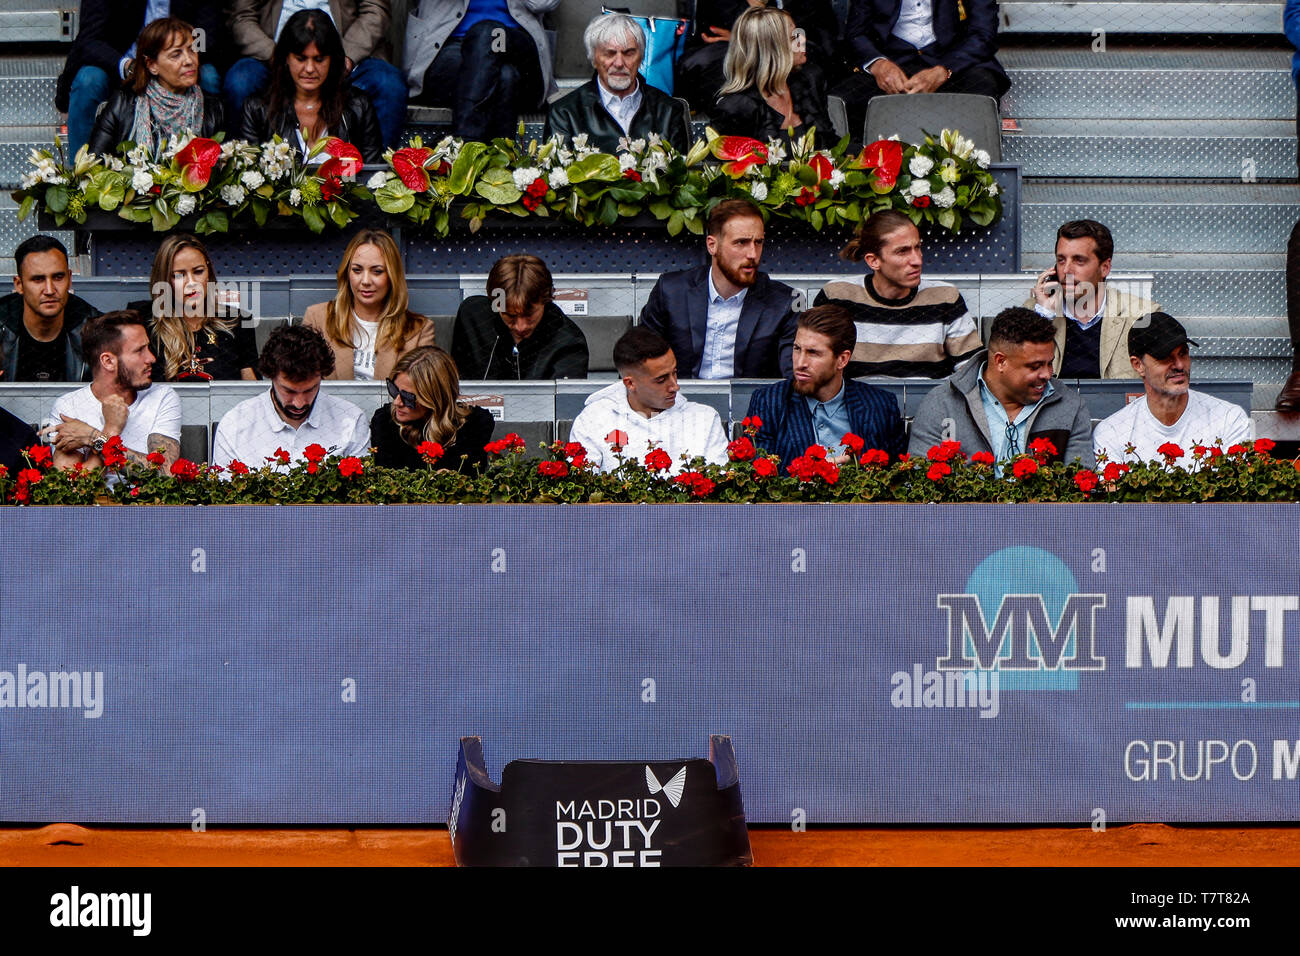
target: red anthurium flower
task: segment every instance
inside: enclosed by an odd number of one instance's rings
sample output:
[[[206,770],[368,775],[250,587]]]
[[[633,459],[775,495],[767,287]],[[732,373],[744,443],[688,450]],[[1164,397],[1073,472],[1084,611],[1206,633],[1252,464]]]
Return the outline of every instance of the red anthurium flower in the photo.
[[[182,182],[187,190],[196,191],[207,185],[214,167],[221,155],[221,145],[214,140],[205,138],[194,138],[181,150],[176,154],[175,158],[182,171]]]
[[[402,183],[417,194],[425,192],[431,187],[430,175],[424,165],[434,151],[426,147],[405,147],[394,152],[392,159],[392,166]]]
[[[867,146],[858,161],[862,168],[874,170],[870,183],[873,191],[884,194],[894,188],[902,163],[902,145],[899,141],[879,140]]]
[[[328,155],[340,161],[342,168],[338,175],[353,176],[360,172],[363,162],[363,158],[357,147],[336,137],[331,137],[323,148]]]
[[[834,170],[834,164],[828,157],[821,153],[815,153],[809,161],[809,165],[817,174],[819,181],[824,181],[829,179]]]
[[[716,159],[723,160],[722,171],[734,178],[740,177],[752,166],[766,163],[768,156],[767,147],[757,139],[740,136],[725,136],[714,139],[709,145],[710,152]]]

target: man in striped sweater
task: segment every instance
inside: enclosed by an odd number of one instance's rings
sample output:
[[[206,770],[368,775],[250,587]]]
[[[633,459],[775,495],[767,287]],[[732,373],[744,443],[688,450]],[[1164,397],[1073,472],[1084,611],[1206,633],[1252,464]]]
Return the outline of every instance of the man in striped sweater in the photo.
[[[906,215],[891,210],[877,213],[865,220],[840,256],[851,261],[864,261],[873,273],[855,280],[837,280],[827,283],[816,298],[814,305],[833,302],[849,309],[855,319],[857,344],[845,373],[850,378],[872,375],[943,378],[982,347],[979,332],[958,289],[950,284],[922,279],[922,252],[919,231]]]

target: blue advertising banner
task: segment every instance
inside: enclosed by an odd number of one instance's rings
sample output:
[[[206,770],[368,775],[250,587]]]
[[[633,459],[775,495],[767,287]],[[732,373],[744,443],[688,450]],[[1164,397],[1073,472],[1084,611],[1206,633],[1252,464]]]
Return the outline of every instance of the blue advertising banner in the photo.
[[[749,822],[1024,822],[1300,820],[1300,571],[1293,553],[1297,505],[1021,505],[1007,506],[667,505],[7,509],[0,538],[0,820],[173,824],[414,824],[446,821],[460,737],[480,734],[494,780],[511,758],[662,761],[701,756],[710,732],[731,735]]]

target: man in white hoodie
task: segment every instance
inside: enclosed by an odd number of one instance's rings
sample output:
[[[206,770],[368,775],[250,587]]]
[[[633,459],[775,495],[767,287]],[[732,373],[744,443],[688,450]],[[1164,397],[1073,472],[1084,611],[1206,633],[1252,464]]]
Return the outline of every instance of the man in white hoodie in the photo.
[[[668,474],[679,473],[685,460],[699,455],[714,464],[727,462],[727,438],[718,414],[712,407],[690,402],[679,393],[676,357],[665,339],[644,326],[636,326],[623,335],[615,345],[612,358],[622,380],[590,395],[573,424],[569,441],[583,444],[590,462],[602,471],[611,471],[619,465],[619,457],[644,461],[651,448],[661,449],[673,459]]]

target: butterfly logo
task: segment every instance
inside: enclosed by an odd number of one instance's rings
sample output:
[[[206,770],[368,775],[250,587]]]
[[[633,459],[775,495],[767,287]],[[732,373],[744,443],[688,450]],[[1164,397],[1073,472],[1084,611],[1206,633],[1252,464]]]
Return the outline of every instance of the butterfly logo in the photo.
[[[664,784],[660,784],[651,768],[647,764],[646,769],[646,781],[650,795],[655,795],[662,791],[674,808],[678,807],[682,799],[683,795],[686,777],[686,765]]]

